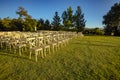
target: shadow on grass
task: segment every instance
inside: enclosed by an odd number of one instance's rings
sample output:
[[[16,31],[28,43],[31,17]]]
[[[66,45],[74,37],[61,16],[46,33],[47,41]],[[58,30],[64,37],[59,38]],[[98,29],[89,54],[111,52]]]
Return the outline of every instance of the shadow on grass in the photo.
[[[84,40],[84,42],[91,42],[102,43],[106,43],[104,44],[108,43],[113,44],[118,44],[118,43],[111,41],[105,41],[93,40]]]
[[[7,53],[0,51],[0,55],[3,56],[7,56],[19,59],[22,59],[30,61],[35,62],[34,60],[30,59],[25,56],[19,56],[11,53]]]
[[[120,46],[109,45],[107,44],[108,45],[104,44],[99,44],[101,43],[97,44],[89,43],[85,43],[79,42],[81,43],[79,43],[77,42],[72,44],[76,44],[82,45],[93,46],[99,46],[103,47],[101,46],[106,47],[120,47]]]

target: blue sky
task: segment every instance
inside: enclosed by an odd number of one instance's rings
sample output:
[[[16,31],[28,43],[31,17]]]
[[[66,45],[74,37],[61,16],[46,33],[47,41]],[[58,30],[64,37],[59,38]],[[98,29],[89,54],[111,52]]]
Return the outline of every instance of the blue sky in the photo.
[[[25,8],[28,12],[28,14],[32,16],[32,18],[39,19],[41,18],[46,19],[50,19],[48,20],[52,21],[52,19],[55,13],[55,11],[58,11],[60,18],[61,16],[63,11],[67,9],[70,6],[72,6],[74,13],[75,11],[77,7],[77,6],[81,6],[82,10],[82,11],[84,14],[84,18],[85,18],[87,22],[86,23],[86,27],[101,27],[102,29],[103,25],[102,26],[103,15],[104,15],[110,10],[111,6],[113,6],[115,2],[120,2],[120,0],[0,0],[0,18],[4,18],[9,16],[11,18],[18,18],[18,14],[17,16],[15,12],[17,10],[19,6],[21,6]]]

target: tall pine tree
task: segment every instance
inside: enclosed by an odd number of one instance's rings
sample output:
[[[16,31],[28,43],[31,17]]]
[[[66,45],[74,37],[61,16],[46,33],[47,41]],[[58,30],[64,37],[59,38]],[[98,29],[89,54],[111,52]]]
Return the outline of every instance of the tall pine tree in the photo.
[[[61,20],[58,14],[58,12],[55,12],[55,16],[53,18],[53,23],[52,21],[53,29],[54,30],[58,30],[56,31],[60,30],[60,24]]]
[[[67,11],[64,11],[62,14],[63,24],[65,28],[67,26],[68,16]]]
[[[82,32],[84,30],[85,26],[85,22],[86,22],[84,18],[84,15],[81,10],[80,6],[78,6],[76,12],[74,16],[74,22],[75,20],[74,24],[77,30],[77,32]]]
[[[37,22],[37,29],[39,30],[43,30],[44,28],[44,19],[40,18]]]
[[[69,29],[73,27],[73,11],[71,5],[67,10],[62,13],[62,17],[64,26],[65,27]]]
[[[47,19],[44,24],[44,30],[50,30],[51,28],[50,21]]]

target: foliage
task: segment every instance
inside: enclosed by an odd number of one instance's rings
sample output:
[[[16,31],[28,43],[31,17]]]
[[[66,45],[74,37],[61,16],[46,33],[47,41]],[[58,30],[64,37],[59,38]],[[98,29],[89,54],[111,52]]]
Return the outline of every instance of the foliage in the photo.
[[[0,27],[3,31],[7,31],[5,30],[10,31],[11,27],[10,25],[11,21],[12,20],[8,17],[6,18],[5,18],[2,20],[0,20]]]
[[[1,18],[0,20],[0,31],[4,30],[3,29],[3,26]]]
[[[84,19],[84,13],[83,15],[80,7],[81,6],[78,6],[76,12],[74,16],[75,23],[76,29],[77,27],[77,32],[82,32],[83,31],[85,27],[85,23],[86,21]]]
[[[12,19],[10,24],[11,28],[11,30],[15,31],[19,31],[19,27],[22,27],[18,25],[20,22],[18,22],[18,20],[14,18],[15,19]]]
[[[119,40],[120,42],[120,37],[116,37],[94,36],[87,36],[83,37],[79,37],[75,39],[72,39],[67,46],[54,53],[50,54],[46,54],[48,55],[43,59],[41,59],[40,54],[38,59],[39,59],[37,63],[34,61],[34,55],[32,56],[32,60],[30,60],[29,61],[28,56],[22,55],[21,57],[16,54],[0,52],[0,79],[3,80],[119,80],[120,78],[120,51],[119,47],[120,45]]]
[[[60,19],[60,15],[59,17],[58,12],[55,12],[55,15],[54,15],[52,23],[49,22],[51,21],[47,20],[49,19],[45,20],[41,18],[38,20],[33,19],[28,13],[27,10],[26,10],[21,6],[16,10],[16,14],[20,16],[16,19],[17,18],[10,19],[9,17],[2,19],[0,17],[0,31],[29,31],[44,30],[58,30],[56,31],[60,30],[73,31],[77,30],[78,31],[82,31],[84,29],[85,25],[84,14],[80,13],[82,12],[79,6],[79,10],[77,10],[75,15],[73,15],[73,11],[71,6],[65,10],[62,14],[62,20]],[[63,22],[63,24],[61,24],[61,21],[64,21]]]
[[[78,6],[75,14],[73,16],[73,11],[71,5],[67,10],[62,13],[62,16],[64,27],[66,27],[69,29],[73,29],[77,31],[78,32],[80,32],[84,30],[85,26],[85,22],[86,22],[84,18],[84,15],[81,10],[80,6]],[[66,29],[67,28],[65,28],[65,29]]]
[[[56,31],[60,30],[60,24],[61,20],[58,14],[58,12],[55,12],[55,16],[53,18],[52,27],[53,25],[53,30],[58,30]]]
[[[86,28],[83,32],[84,34],[95,35],[104,35],[104,30],[99,28]]]
[[[111,33],[114,33],[116,35],[120,35],[120,3],[115,3],[111,8],[107,14],[103,16],[103,20],[104,18],[103,23],[105,26],[105,33],[109,35],[111,35]]]
[[[19,17],[18,19],[12,18],[14,19],[10,19],[9,17],[1,19],[0,20],[0,30],[5,31],[35,31],[35,29],[37,25],[37,21],[34,19],[32,19],[32,17],[28,15],[27,11],[22,7],[19,7],[17,11],[16,12],[17,15],[18,13]]]
[[[50,21],[47,19],[44,24],[44,30],[51,30],[51,28]]]
[[[96,28],[94,30],[96,35],[104,35],[104,31],[102,29]]]
[[[40,18],[37,22],[37,30],[43,30],[44,28],[44,19]]]
[[[26,19],[24,23],[24,26],[23,31],[37,31],[35,30],[37,25],[37,21],[35,19],[27,18]]]
[[[67,21],[68,27],[73,27],[73,11],[71,6],[67,9],[68,17],[68,23]]]
[[[67,20],[68,18],[67,11],[64,11],[62,14],[63,24],[65,28],[67,25]]]
[[[62,13],[62,16],[64,27],[67,27],[69,30],[72,26],[73,28],[73,11],[71,5],[67,10]]]
[[[11,24],[10,24],[12,32],[13,31],[23,31],[24,23],[25,22],[21,19],[15,19],[15,18],[11,20]]]
[[[16,12],[17,15],[18,13],[19,17],[20,18],[22,19],[23,18],[31,18],[30,14],[29,16],[26,10],[25,10],[21,5]]]
[[[19,19],[23,22],[24,22],[22,27],[22,31],[35,31],[35,29],[37,25],[37,23],[35,19],[32,19],[30,15],[28,15],[27,11],[22,7],[20,6],[16,12],[17,15],[18,13],[19,17],[18,19]]]

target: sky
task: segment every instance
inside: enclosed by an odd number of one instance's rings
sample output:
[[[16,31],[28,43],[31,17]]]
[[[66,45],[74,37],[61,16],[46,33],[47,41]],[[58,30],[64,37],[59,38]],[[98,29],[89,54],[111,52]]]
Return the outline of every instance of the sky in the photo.
[[[19,6],[21,6],[25,8],[26,11],[27,9],[28,14],[32,16],[32,18],[37,19],[37,20],[41,18],[43,18],[45,20],[47,19],[51,21],[49,22],[52,22],[55,12],[57,11],[60,17],[61,17],[61,16],[63,12],[63,11],[68,10],[66,9],[70,6],[72,6],[73,11],[73,15],[74,14],[77,8],[77,6],[80,6],[82,10],[82,13],[84,13],[84,17],[86,21],[86,27],[88,28],[92,28],[96,27],[103,28],[104,25],[102,25],[103,17],[110,9],[116,2],[120,2],[120,0],[0,0],[0,18],[4,18],[9,16],[11,18],[18,18],[18,14],[17,16],[16,12]]]

